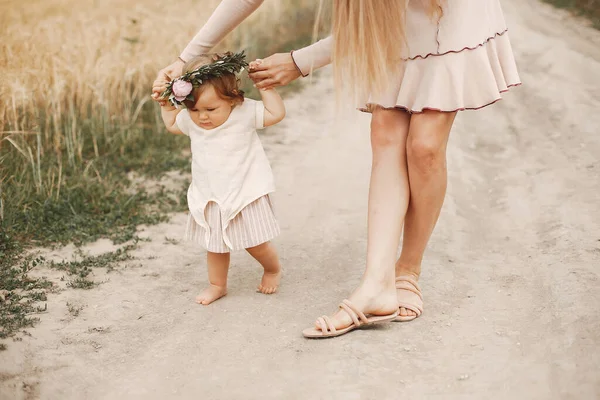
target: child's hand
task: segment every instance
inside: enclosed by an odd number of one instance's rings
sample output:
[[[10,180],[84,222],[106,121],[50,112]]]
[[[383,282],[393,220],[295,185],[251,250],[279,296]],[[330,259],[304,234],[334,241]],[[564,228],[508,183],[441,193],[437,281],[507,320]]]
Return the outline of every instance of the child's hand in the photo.
[[[256,59],[256,60],[249,63],[248,72],[248,76],[252,79],[256,72],[260,70],[262,63],[263,65],[263,60],[261,59]],[[270,87],[262,88],[256,85],[255,86],[259,91],[270,90],[274,87]],[[254,81],[255,84],[261,81]]]
[[[161,105],[161,106],[166,103],[165,99],[159,98],[166,88],[166,83],[179,76],[182,74],[182,68],[184,63],[181,59],[175,60],[175,62],[159,71],[156,79],[153,85],[152,93],[151,97]]]
[[[159,77],[153,82],[152,89],[153,94],[152,97],[158,102],[160,106],[164,106],[168,103],[166,99],[159,98],[166,89],[166,86],[169,81],[168,81],[161,77]]]
[[[252,77],[254,73],[256,73],[259,69],[263,61],[262,59],[256,59],[256,60],[249,63],[248,71],[249,75],[249,77]],[[256,88],[260,91],[269,90],[273,89],[272,87],[262,88],[255,85]],[[258,81],[253,82],[257,84]]]
[[[249,73],[254,72],[255,72],[258,67],[262,62],[264,60],[260,59],[256,59],[256,60],[249,63],[248,71]]]

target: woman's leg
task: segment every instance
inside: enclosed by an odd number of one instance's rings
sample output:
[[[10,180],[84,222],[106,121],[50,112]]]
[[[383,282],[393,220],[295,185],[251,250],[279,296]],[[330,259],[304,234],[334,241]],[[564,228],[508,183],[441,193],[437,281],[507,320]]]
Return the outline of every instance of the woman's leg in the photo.
[[[264,294],[272,294],[277,291],[281,276],[281,265],[275,247],[270,242],[266,242],[257,246],[246,249],[250,255],[258,261],[262,265],[264,272],[261,282],[257,289]]]
[[[230,253],[219,253],[207,252],[207,257],[208,275],[210,286],[196,297],[196,302],[203,305],[207,305],[227,294],[227,278],[230,259]]]
[[[421,270],[421,264],[424,252],[439,216],[444,199],[447,185],[446,151],[449,134],[457,112],[445,113],[434,111],[427,111],[419,114],[412,114],[407,142],[407,152],[408,170],[410,185],[410,201],[404,224],[404,232],[401,256],[396,263],[396,276],[409,275],[418,280]],[[405,316],[416,315],[413,311],[400,308],[400,315]]]
[[[389,315],[398,308],[394,280],[394,265],[404,217],[408,206],[409,190],[406,155],[406,141],[409,127],[410,115],[400,110],[375,109],[373,113],[371,124],[372,167],[369,192],[368,215],[368,231],[366,269],[361,283],[349,299],[357,308],[365,313]],[[345,312],[338,312],[333,318],[334,326],[339,329],[351,325],[351,320]]]

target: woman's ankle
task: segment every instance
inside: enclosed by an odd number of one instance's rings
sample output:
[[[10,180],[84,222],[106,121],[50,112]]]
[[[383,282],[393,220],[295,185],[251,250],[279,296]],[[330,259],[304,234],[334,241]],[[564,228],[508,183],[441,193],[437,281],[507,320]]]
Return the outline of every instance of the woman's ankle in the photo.
[[[390,276],[383,276],[379,277],[370,276],[364,277],[362,282],[360,286],[372,292],[378,292],[382,293],[388,290],[395,290],[394,278]]]
[[[396,277],[403,276],[408,276],[414,278],[412,279],[418,280],[420,276],[421,272],[421,267],[420,265],[416,265],[402,264],[397,263],[395,269],[395,275]]]

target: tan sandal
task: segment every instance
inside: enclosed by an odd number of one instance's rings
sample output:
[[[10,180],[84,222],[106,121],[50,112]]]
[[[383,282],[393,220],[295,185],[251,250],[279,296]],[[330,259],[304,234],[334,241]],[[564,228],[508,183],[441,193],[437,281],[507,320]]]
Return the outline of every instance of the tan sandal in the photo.
[[[423,311],[423,297],[419,286],[416,280],[409,276],[400,276],[396,278],[396,285],[399,308],[402,307],[412,311],[417,315],[405,316],[398,315],[394,321],[406,322],[411,321],[419,317]]]
[[[303,332],[304,337],[309,338],[327,338],[340,336],[349,332],[357,328],[375,324],[393,321],[398,315],[398,310],[391,314],[383,316],[366,315],[355,307],[349,300],[346,299],[338,306],[349,315],[353,322],[350,326],[342,329],[336,329],[333,323],[329,317],[325,315],[316,319],[321,329],[314,328],[314,327],[305,329]]]

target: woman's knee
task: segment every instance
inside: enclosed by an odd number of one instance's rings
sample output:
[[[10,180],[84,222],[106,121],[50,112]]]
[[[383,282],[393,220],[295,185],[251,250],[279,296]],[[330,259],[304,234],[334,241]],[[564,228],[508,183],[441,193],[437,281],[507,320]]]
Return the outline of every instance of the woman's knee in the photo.
[[[430,138],[409,138],[408,142],[407,155],[409,166],[414,167],[424,172],[438,170],[445,167],[445,146],[435,140],[431,140]]]
[[[371,122],[371,142],[373,149],[395,147],[405,146],[408,129],[409,116],[404,112],[396,109],[391,110],[379,108],[373,111]]]
[[[411,128],[407,142],[407,155],[409,166],[416,168],[423,172],[436,171],[445,168],[446,164],[446,150],[449,132],[453,121],[453,115],[432,115],[431,118],[411,121]]]

